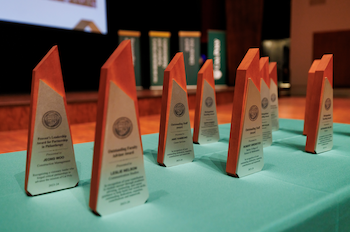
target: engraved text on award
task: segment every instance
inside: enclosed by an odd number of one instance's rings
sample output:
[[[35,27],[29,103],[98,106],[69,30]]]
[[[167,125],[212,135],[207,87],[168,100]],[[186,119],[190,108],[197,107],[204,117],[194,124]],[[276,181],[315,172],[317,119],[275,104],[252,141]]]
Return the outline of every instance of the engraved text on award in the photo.
[[[324,152],[332,149],[333,145],[333,94],[333,90],[329,82],[328,78],[325,78],[324,83],[323,95],[320,115],[319,122],[317,138],[317,141],[315,147],[315,152],[318,153]]]
[[[164,157],[164,164],[167,166],[172,166],[189,162],[191,162],[194,158],[193,144],[192,139],[188,107],[187,95],[185,91],[179,86],[175,80],[173,80],[173,83],[171,100],[169,116],[165,150]]]
[[[32,149],[32,153],[28,183],[28,191],[33,195],[54,191],[66,188],[73,187],[78,183],[79,179],[76,167],[75,159],[71,137],[65,109],[64,101],[61,95],[60,95],[44,82],[40,79],[34,131]]]
[[[271,128],[270,105],[269,101],[270,97],[270,91],[267,85],[263,79],[261,79],[261,90],[260,88],[261,96],[261,106],[262,124],[263,142],[263,146],[266,147],[271,145],[272,143],[272,130]]]
[[[261,105],[260,98],[260,93],[251,79],[248,79],[248,89],[247,94],[246,107],[242,132],[239,156],[237,167],[237,172],[236,172],[239,177],[245,176],[256,172],[261,170],[264,164],[263,157],[262,127],[262,121],[260,111],[261,110],[259,106]]]
[[[203,90],[202,105],[199,131],[198,142],[200,144],[204,144],[209,143],[216,142],[220,139],[219,134],[217,116],[216,105],[214,101],[215,97],[215,91],[205,79],[204,82]]]
[[[104,215],[112,213],[138,205],[142,204],[148,199],[148,193],[139,133],[134,102],[131,98],[120,89],[114,82],[110,82],[109,98],[106,121],[105,138],[103,148],[103,155],[101,168],[99,190],[98,194],[97,211],[99,214]]]

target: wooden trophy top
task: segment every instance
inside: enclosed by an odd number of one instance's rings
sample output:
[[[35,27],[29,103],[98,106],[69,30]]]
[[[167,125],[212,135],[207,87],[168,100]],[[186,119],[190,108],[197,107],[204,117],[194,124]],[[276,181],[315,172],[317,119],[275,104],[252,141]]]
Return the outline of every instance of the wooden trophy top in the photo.
[[[110,81],[111,81],[122,89],[130,98],[134,100],[136,109],[137,107],[137,96],[135,84],[134,70],[133,66],[132,57],[131,44],[130,40],[124,40],[119,45],[101,68],[100,80],[100,84],[98,97],[97,122],[102,122],[96,125],[95,146],[95,153],[98,149],[98,153],[102,154],[103,143],[104,139],[105,123],[105,116],[107,113],[108,98],[110,86]],[[136,114],[139,124],[139,113],[137,109]]]
[[[135,86],[136,86],[134,70],[132,59],[131,43],[130,40],[123,40],[117,48],[112,54],[101,68],[101,78],[105,78],[107,82],[112,81],[124,91],[128,96],[134,100],[137,100],[137,94]]]
[[[320,78],[321,80],[322,78],[322,83],[323,85],[323,80],[326,76],[327,77],[333,89],[333,55],[331,54],[326,54],[322,56],[322,58],[317,66],[315,70],[315,76],[316,82],[321,82]]]
[[[235,86],[233,108],[240,106],[239,108],[240,110],[243,104],[243,97],[245,103],[245,93],[249,77],[250,78],[251,78],[253,82],[260,92],[260,86],[259,63],[259,49],[257,48],[251,48],[253,49],[249,49],[242,61],[237,69],[236,78],[236,82]],[[242,112],[236,111],[233,111],[233,117],[239,117],[235,114],[242,114],[242,119],[244,115],[244,111]]]
[[[162,108],[168,106],[166,105],[170,106],[172,85],[173,84],[172,80],[175,80],[183,90],[187,93],[186,77],[185,70],[183,54],[182,52],[178,52],[171,61],[167,67],[164,72],[163,89],[163,95],[167,97],[167,101],[163,100],[162,101]],[[161,124],[162,126],[162,121]]]
[[[197,81],[201,81],[205,80],[209,83],[211,87],[215,89],[215,83],[213,75],[213,60],[211,59],[207,59],[203,66],[201,68],[198,73],[198,77]]]
[[[175,80],[183,90],[187,93],[186,75],[185,70],[183,53],[182,52],[178,52],[171,61],[167,67],[164,72],[163,89],[163,95],[167,97],[167,101],[163,100],[162,101],[162,108],[167,106],[166,105],[170,106],[171,98],[171,92],[173,83],[172,80]],[[162,126],[162,121],[161,124]]]
[[[164,72],[164,82],[169,83],[168,87],[172,87],[172,84],[170,80],[175,80],[187,93],[186,78],[184,62],[183,54],[182,52],[178,52],[171,61],[167,67]]]
[[[315,71],[320,61],[319,59],[315,59],[312,64],[309,70],[308,75],[307,85],[306,100],[305,108],[304,121],[304,125],[303,134],[306,135],[307,135],[309,128],[310,128],[309,121],[311,117],[311,109],[310,107],[312,103],[311,102],[312,95],[314,87],[313,85],[314,79]]]
[[[119,45],[101,68],[99,92],[98,98],[97,119],[95,134],[94,159],[93,166],[93,172],[98,174],[91,177],[91,186],[98,186],[100,179],[100,166],[102,162],[103,147],[105,139],[105,134],[106,118],[108,107],[108,99],[110,87],[110,82],[112,82],[125,92],[134,102],[140,138],[141,141],[138,106],[136,88],[131,46],[130,40],[124,40]],[[96,209],[97,201],[97,197],[90,197],[90,207]],[[97,188],[91,188],[92,195],[97,196]],[[95,156],[99,157],[95,160]]]
[[[187,93],[186,77],[185,70],[183,54],[182,52],[178,52],[172,59],[167,67],[164,72],[163,89],[163,94],[162,100],[160,125],[159,134],[159,141],[158,154],[157,163],[163,164],[164,155],[166,143],[166,140],[169,109],[171,102],[171,97],[173,84],[173,80],[176,81],[179,86]]]
[[[305,150],[308,152],[315,153],[315,145],[317,141],[317,136],[319,123],[320,113],[321,112],[323,91],[324,85],[324,81],[326,76],[330,84],[333,89],[333,54],[327,54],[323,55],[320,61],[315,63],[315,70],[314,79],[312,85],[312,90],[311,103],[309,106],[310,118],[313,120],[309,120],[309,127],[306,131],[307,136],[307,140]],[[313,69],[314,67],[309,68]]]
[[[33,73],[32,88],[32,94],[37,94],[39,86],[39,80],[43,81],[63,97],[65,97],[65,91],[64,87],[62,74],[60,61],[58,49],[57,45],[54,45],[49,51],[37,65],[33,70],[32,75]]]
[[[201,104],[203,96],[203,91],[204,81],[205,79],[214,90],[215,92],[215,81],[213,75],[213,60],[208,58],[198,73],[197,81],[196,100],[194,124],[193,139],[194,142],[198,142],[199,130],[200,125],[201,109]],[[216,103],[216,99],[214,99],[215,101],[215,105]]]
[[[259,68],[260,78],[262,78],[265,82],[268,87],[269,88],[270,88],[270,84],[269,69],[269,57],[261,57],[259,63]]]
[[[60,95],[62,96],[65,106],[67,109],[65,91],[64,87],[62,74],[58,48],[55,44],[37,65],[33,70],[32,74],[31,95],[31,101],[28,136],[27,149],[27,163],[25,185],[27,187],[29,170],[31,160],[33,141],[35,123],[35,119],[37,110],[37,107],[40,79],[48,85]]]
[[[312,76],[315,72],[318,65],[320,61],[320,59],[315,59],[312,64],[308,72],[308,74],[312,74]]]
[[[239,156],[240,144],[242,134],[242,130],[244,121],[245,110],[248,80],[250,78],[253,82],[258,90],[260,91],[259,59],[259,48],[250,48],[237,69],[236,78],[236,83],[235,87],[233,104],[231,126],[230,140],[229,144],[228,155],[228,160],[226,168],[226,172],[230,175],[235,175]]]
[[[277,81],[278,83],[277,72],[277,63],[275,62],[270,62],[269,67],[269,75],[270,79],[272,79],[276,85],[278,84]]]
[[[236,82],[236,86],[237,84],[241,87],[246,87],[247,82],[250,77],[260,92],[260,86],[259,65],[259,49],[257,48],[250,48],[243,59],[237,69]]]

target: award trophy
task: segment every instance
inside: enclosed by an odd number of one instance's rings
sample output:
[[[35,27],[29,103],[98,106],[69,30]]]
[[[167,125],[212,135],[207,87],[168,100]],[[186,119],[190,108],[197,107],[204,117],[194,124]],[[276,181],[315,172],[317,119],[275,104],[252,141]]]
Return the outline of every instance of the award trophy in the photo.
[[[313,87],[314,81],[315,71],[320,61],[321,60],[315,59],[317,60],[314,60],[309,70],[308,75],[307,85],[306,98],[305,108],[304,121],[303,135],[307,135],[307,133],[310,123],[310,119],[311,111],[310,113],[311,105],[311,97],[313,94],[314,85]]]
[[[164,72],[164,77],[162,101],[161,112],[159,137],[159,141],[157,161],[160,165],[169,166],[173,166],[190,162],[194,159],[194,154],[190,123],[188,101],[186,85],[186,77],[184,65],[183,53],[179,52],[173,58]]]
[[[33,70],[29,127],[25,180],[25,190],[28,195],[36,195],[68,188],[75,187],[79,181],[75,159],[69,124],[66,111],[67,106],[61,68],[58,50],[57,46],[54,46]]]
[[[270,109],[271,123],[272,131],[277,131],[279,128],[279,124],[278,105],[278,89],[277,70],[277,63],[275,62],[271,62],[269,65],[270,88]]]
[[[220,139],[218,127],[217,113],[216,108],[215,85],[213,74],[213,61],[210,59],[208,59],[198,73],[197,85],[196,96],[196,103],[194,123],[193,142],[196,143],[203,144],[216,142]]]
[[[143,204],[149,197],[144,169],[143,154],[139,125],[138,106],[130,40],[124,40],[117,48],[102,67],[101,72],[98,101],[98,107],[91,181],[89,206],[96,213],[102,216]]]
[[[309,126],[307,130],[307,137],[305,151],[312,153],[319,153],[328,151],[332,149],[333,145],[333,55],[331,54],[323,55],[323,56],[315,70],[314,80],[312,85],[313,89],[311,98]]]
[[[263,154],[262,121],[261,116],[260,80],[259,67],[259,48],[254,48],[249,50],[237,69],[233,105],[231,125],[229,144],[227,163],[226,170],[227,174],[236,177],[241,177],[260,171],[264,167]]]
[[[267,57],[260,57],[259,67],[261,82],[260,88],[261,102],[262,127],[263,139],[263,147],[266,147],[271,146],[272,142],[272,133],[271,118],[270,114],[271,110],[270,103],[270,87],[269,66],[269,58]]]

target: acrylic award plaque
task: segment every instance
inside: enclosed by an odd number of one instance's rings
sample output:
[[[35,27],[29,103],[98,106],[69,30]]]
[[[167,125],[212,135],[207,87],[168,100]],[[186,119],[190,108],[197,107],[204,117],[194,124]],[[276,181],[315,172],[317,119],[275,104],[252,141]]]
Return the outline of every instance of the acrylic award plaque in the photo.
[[[190,123],[188,102],[186,84],[186,77],[184,63],[183,53],[179,52],[174,57],[169,64],[164,73],[164,77],[162,101],[159,137],[159,141],[157,161],[159,164],[167,167],[192,162],[194,158],[194,154]]]
[[[198,73],[197,85],[196,96],[196,103],[194,123],[193,138],[194,143],[204,144],[216,142],[220,139],[218,127],[218,123],[216,107],[215,84],[213,74],[213,61],[209,58],[204,64]]]
[[[261,107],[262,123],[263,143],[263,147],[266,147],[271,146],[272,142],[272,132],[271,119],[270,92],[270,87],[269,66],[269,58],[267,57],[261,57],[260,59],[259,68],[261,80],[261,86],[260,90],[261,98]]]
[[[262,170],[264,165],[263,154],[262,122],[261,115],[260,85],[259,62],[259,48],[249,49],[237,70],[236,78],[231,125],[229,144],[228,155],[226,169],[227,174],[236,177],[242,177]]]
[[[277,71],[277,63],[275,62],[270,62],[269,67],[270,87],[270,107],[271,125],[272,131],[276,131],[279,130],[279,119],[278,108],[279,110],[278,103],[278,90]]]
[[[101,75],[98,102],[98,109],[96,127],[94,152],[90,191],[90,197],[89,206],[96,213],[102,216],[143,204],[149,198],[144,167],[143,154],[139,125],[138,106],[130,40],[124,40],[118,47],[101,68]]]
[[[307,131],[307,137],[305,151],[312,153],[320,153],[328,151],[332,149],[333,145],[333,55],[331,54],[324,55],[315,69],[315,74],[313,84],[313,90],[311,98],[310,110],[311,116],[310,114],[311,119],[309,121],[310,126]]]
[[[55,45],[33,70],[30,115],[26,166],[25,179],[25,190],[28,195],[36,195],[74,187],[78,184],[79,180],[75,159],[69,124],[66,111],[67,106],[59,56],[58,49]]]
[[[304,121],[303,135],[307,135],[307,132],[310,125],[310,120],[312,120],[312,118],[310,118],[311,114],[310,110],[311,108],[311,96],[313,95],[313,91],[314,87],[313,85],[315,73],[315,71],[320,61],[321,60],[316,59],[312,64],[309,70],[308,75],[307,85],[306,98],[305,108]]]

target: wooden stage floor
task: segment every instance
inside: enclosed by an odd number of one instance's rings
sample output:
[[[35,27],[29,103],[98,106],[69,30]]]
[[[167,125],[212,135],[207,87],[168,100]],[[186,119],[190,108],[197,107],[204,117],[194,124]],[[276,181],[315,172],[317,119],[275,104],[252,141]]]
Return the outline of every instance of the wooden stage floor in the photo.
[[[8,131],[0,132],[0,153],[14,152],[15,151],[26,150],[27,144],[27,130],[16,130],[14,131]],[[279,99],[279,114],[280,118],[297,119],[304,119],[305,101],[305,97],[283,97]],[[95,123],[85,123],[81,124],[75,124],[71,125],[73,143],[75,144],[79,143],[90,142],[94,140],[95,127]],[[350,116],[349,112],[350,104],[350,98],[334,98],[334,104],[333,108],[334,114],[333,121],[339,123],[345,123],[350,124]],[[160,114],[140,117],[141,133],[142,135],[154,133],[158,133],[159,128]],[[231,123],[232,104],[225,104],[217,107],[218,119],[219,124]],[[194,114],[194,110],[190,110],[190,115],[191,125],[193,125]]]

